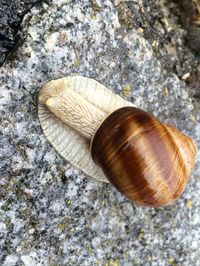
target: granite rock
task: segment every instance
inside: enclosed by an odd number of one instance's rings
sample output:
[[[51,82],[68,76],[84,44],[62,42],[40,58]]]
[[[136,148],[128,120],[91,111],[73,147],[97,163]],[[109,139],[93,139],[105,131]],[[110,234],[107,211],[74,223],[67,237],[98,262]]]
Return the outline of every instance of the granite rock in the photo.
[[[29,12],[29,11],[34,5],[39,4],[40,4],[45,1],[48,4],[49,0],[44,0],[40,1],[36,0],[12,0],[8,1],[4,0],[0,0],[0,67],[4,62],[9,53],[11,57],[11,55],[15,49],[16,49],[20,42],[20,35],[18,34],[22,20],[25,14]]]
[[[3,66],[0,70],[0,170],[0,264],[4,266],[19,265],[32,266],[39,265],[89,265],[158,266],[174,265],[181,266],[199,266],[200,238],[200,153],[197,154],[197,163],[186,190],[182,197],[172,206],[162,209],[145,208],[137,206],[123,197],[110,185],[92,180],[63,160],[54,150],[43,135],[37,116],[37,94],[43,84],[49,80],[73,74],[77,74],[95,78],[116,93],[140,107],[156,115],[163,121],[171,123],[195,139],[199,149],[200,145],[200,111],[194,99],[189,96],[186,84],[172,72],[166,69],[153,51],[151,43],[146,39],[140,28],[133,27],[128,30],[120,20],[118,6],[121,1],[99,0],[94,1],[84,0],[53,0],[51,5],[43,4],[43,8],[35,7],[24,19],[21,33],[24,37],[24,42],[19,48],[14,59]]]

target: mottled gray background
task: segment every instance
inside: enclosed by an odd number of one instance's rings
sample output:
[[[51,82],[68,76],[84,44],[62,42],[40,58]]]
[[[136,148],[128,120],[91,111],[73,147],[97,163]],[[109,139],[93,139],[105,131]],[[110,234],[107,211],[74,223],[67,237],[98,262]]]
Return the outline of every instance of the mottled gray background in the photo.
[[[94,78],[104,84],[110,89],[138,106],[158,116],[162,121],[169,122],[194,138],[200,148],[200,106],[198,70],[199,58],[184,42],[187,31],[178,23],[178,14],[171,14],[171,9],[160,0],[160,6],[155,5],[154,1],[86,0],[53,0],[52,3],[32,8],[30,13],[25,16],[21,28],[21,41],[15,56],[0,68],[0,227],[0,265],[6,266],[75,265],[130,266],[134,265],[147,266],[200,266],[200,153],[197,154],[197,163],[186,190],[182,197],[172,206],[162,209],[155,209],[139,207],[127,200],[110,185],[101,183],[90,179],[61,158],[46,140],[41,130],[37,115],[37,92],[46,81],[72,74],[78,74]]]

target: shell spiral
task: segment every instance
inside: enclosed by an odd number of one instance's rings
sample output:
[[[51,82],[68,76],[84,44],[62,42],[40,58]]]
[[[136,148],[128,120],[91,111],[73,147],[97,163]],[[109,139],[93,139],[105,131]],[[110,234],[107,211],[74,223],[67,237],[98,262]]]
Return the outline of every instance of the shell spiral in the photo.
[[[101,167],[108,180],[122,193],[128,198],[141,205],[152,207],[160,207],[168,205],[174,202],[183,192],[187,184],[188,178],[195,163],[196,146],[191,138],[185,135],[172,126],[162,123],[152,115],[140,109],[133,107],[125,107],[117,110],[107,117],[101,125],[94,136],[91,145],[91,154],[95,163]]]

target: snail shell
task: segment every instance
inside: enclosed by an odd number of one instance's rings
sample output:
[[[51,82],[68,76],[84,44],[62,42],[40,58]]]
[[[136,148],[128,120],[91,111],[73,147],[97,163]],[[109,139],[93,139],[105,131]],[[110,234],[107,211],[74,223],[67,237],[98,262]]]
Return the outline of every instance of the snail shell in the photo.
[[[189,175],[194,165],[194,161],[196,150],[195,146],[192,140],[173,127],[162,123],[156,118],[140,109],[132,107],[124,107],[112,113],[102,124],[94,136],[91,148],[91,153],[94,161],[100,166],[111,183],[123,194],[128,198],[141,205],[155,207],[159,207],[168,205],[175,201],[182,193],[186,186]]]
[[[153,207],[159,207],[168,205],[175,201],[182,193],[185,188],[190,174],[195,162],[196,147],[192,139],[182,133],[172,126],[162,123],[152,115],[142,110],[135,107],[132,103],[128,102],[111,92],[104,86],[92,79],[79,76],[72,76],[56,80],[48,83],[40,90],[38,112],[43,131],[47,138],[55,149],[67,160],[90,176],[99,180],[112,183],[116,188],[128,198],[141,205]]]

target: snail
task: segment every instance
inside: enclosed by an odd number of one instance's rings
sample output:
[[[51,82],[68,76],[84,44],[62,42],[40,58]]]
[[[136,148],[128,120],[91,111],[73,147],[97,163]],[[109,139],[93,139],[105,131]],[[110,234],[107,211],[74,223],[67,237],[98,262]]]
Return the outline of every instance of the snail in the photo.
[[[150,207],[161,207],[169,205],[179,198],[185,189],[190,174],[195,164],[196,147],[194,141],[174,127],[170,125],[162,123],[152,115],[137,107],[115,94],[98,82],[90,78],[79,76],[69,76],[57,80],[53,80],[44,85],[39,93],[38,102],[38,114],[42,129],[48,140],[61,156],[88,175],[100,181],[109,182],[126,197],[137,204]]]

